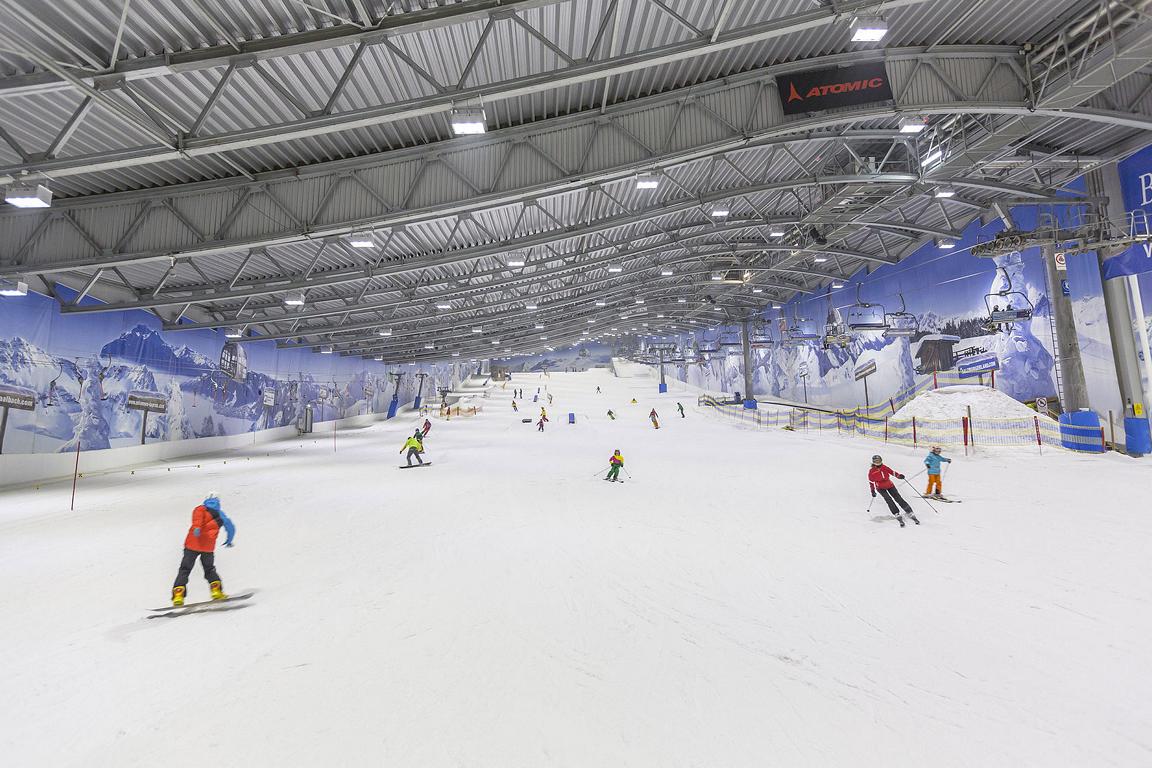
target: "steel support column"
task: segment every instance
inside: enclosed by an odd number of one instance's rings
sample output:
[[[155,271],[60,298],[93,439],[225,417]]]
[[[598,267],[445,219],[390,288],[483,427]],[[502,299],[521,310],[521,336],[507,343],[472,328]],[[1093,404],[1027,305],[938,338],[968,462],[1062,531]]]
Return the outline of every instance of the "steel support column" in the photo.
[[[1083,363],[1080,350],[1071,298],[1061,291],[1061,274],[1056,269],[1053,246],[1048,245],[1041,248],[1047,274],[1050,304],[1053,314],[1055,329],[1054,343],[1063,384],[1062,407],[1066,412],[1090,407]]]

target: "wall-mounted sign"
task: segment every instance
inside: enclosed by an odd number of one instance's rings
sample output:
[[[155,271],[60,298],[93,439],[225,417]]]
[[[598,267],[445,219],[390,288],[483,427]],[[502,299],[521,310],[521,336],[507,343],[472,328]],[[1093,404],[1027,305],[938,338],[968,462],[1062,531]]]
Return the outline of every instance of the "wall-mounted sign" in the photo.
[[[144,391],[132,391],[128,393],[126,405],[129,410],[134,410],[147,411],[159,413],[166,413],[167,409],[167,397],[161,393]]]
[[[20,410],[31,411],[35,409],[36,399],[36,394],[33,390],[22,387],[17,387],[6,385],[0,385],[0,407]]]
[[[269,388],[264,390],[263,395],[263,404],[267,407],[271,407],[275,405],[276,393],[274,389]]]
[[[1036,397],[1036,411],[1047,414],[1048,412],[1048,401],[1046,397]]]
[[[973,377],[985,373],[1000,369],[1000,361],[996,354],[990,353],[987,354],[977,355],[964,358],[958,361],[956,367],[960,378],[964,378]]]
[[[854,379],[858,381],[867,377],[877,371],[877,365],[875,360],[871,360],[856,368],[854,372]]]
[[[1059,271],[1067,271],[1067,267],[1066,252],[1055,252],[1054,257],[1055,268]]]
[[[790,115],[825,110],[832,108],[890,100],[894,99],[884,62],[874,62],[847,67],[805,72],[777,77],[778,91],[784,115]]]

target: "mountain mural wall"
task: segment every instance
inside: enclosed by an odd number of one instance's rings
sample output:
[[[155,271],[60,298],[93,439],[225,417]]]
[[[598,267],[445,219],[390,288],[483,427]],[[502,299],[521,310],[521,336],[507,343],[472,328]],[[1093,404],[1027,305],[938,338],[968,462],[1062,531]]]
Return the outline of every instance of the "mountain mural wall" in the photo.
[[[1073,299],[1090,397],[1096,411],[1120,410],[1096,254],[1069,255],[1067,276],[1061,284],[1050,288],[1039,248],[1031,248],[990,259],[973,256],[968,249],[1003,229],[999,221],[984,225],[977,221],[969,226],[953,250],[927,245],[898,264],[861,272],[844,281],[843,288],[795,298],[759,317],[758,330],[772,341],[752,350],[753,395],[850,409],[865,404],[864,385],[853,376],[857,368],[875,361],[877,371],[867,378],[869,403],[882,403],[939,370],[953,370],[966,360],[995,356],[997,388],[1024,402],[1045,396],[1055,402],[1058,394],[1049,291],[1066,289]],[[669,366],[666,373],[701,388],[728,393],[744,392],[742,348],[719,343],[739,336],[739,326],[724,326],[708,331],[658,339],[674,341],[690,352],[688,362]],[[827,328],[845,322],[860,305],[909,331],[908,335],[890,336],[879,330],[850,330],[833,343],[824,343]],[[989,323],[993,310],[1028,309],[1030,317],[999,325]],[[1018,227],[1032,229],[1039,211],[1033,206],[1021,206],[1011,211]]]
[[[116,448],[146,442],[181,440],[238,434],[299,423],[309,405],[316,423],[361,414],[386,412],[397,386],[389,373],[401,374],[398,401],[410,403],[416,395],[415,373],[425,373],[423,396],[433,401],[437,387],[455,387],[470,371],[465,364],[387,366],[377,361],[312,353],[303,349],[277,349],[273,342],[244,342],[247,367],[233,375],[220,365],[227,341],[219,332],[204,330],[163,332],[158,318],[141,312],[76,315],[62,314],[54,300],[37,294],[0,300],[0,392],[30,393],[36,402],[33,410],[10,409],[2,446],[3,453],[39,453]],[[167,401],[165,412],[146,412],[129,407],[131,394],[147,393]]]

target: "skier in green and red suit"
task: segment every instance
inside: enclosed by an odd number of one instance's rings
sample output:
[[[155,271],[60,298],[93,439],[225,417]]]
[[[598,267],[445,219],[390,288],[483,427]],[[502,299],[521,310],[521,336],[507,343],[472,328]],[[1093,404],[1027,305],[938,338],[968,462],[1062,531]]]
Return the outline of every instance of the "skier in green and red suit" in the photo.
[[[618,448],[609,459],[610,468],[605,480],[615,482],[619,481],[618,476],[624,465],[623,456]]]

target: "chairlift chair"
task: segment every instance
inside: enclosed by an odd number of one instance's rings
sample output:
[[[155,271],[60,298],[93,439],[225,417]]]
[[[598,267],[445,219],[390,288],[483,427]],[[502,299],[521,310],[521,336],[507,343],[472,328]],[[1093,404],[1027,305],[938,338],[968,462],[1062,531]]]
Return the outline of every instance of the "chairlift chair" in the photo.
[[[800,318],[797,313],[794,317],[792,325],[787,328],[785,332],[787,342],[792,343],[821,339],[821,334],[819,329],[815,320],[804,318]]]
[[[749,330],[749,344],[754,348],[762,348],[771,347],[774,343],[769,327],[762,323],[751,327]]]
[[[698,343],[698,351],[702,353],[714,353],[720,350],[719,338],[710,340],[703,336]]]
[[[918,322],[916,316],[906,310],[906,305],[902,293],[898,293],[901,303],[901,310],[884,315],[887,328],[883,332],[884,337],[912,337],[918,332]]]
[[[861,284],[857,282],[857,302],[846,309],[845,323],[848,329],[855,331],[878,330],[887,330],[886,313],[883,305],[865,302],[860,299]]]
[[[743,343],[739,332],[733,331],[722,331],[717,342],[722,346],[727,347],[740,347]]]
[[[988,323],[993,329],[1031,319],[1035,308],[1025,293],[1013,289],[1011,278],[1005,267],[997,267],[1003,274],[1007,284],[1005,288],[997,292],[986,294],[985,299],[986,307],[989,314]]]

